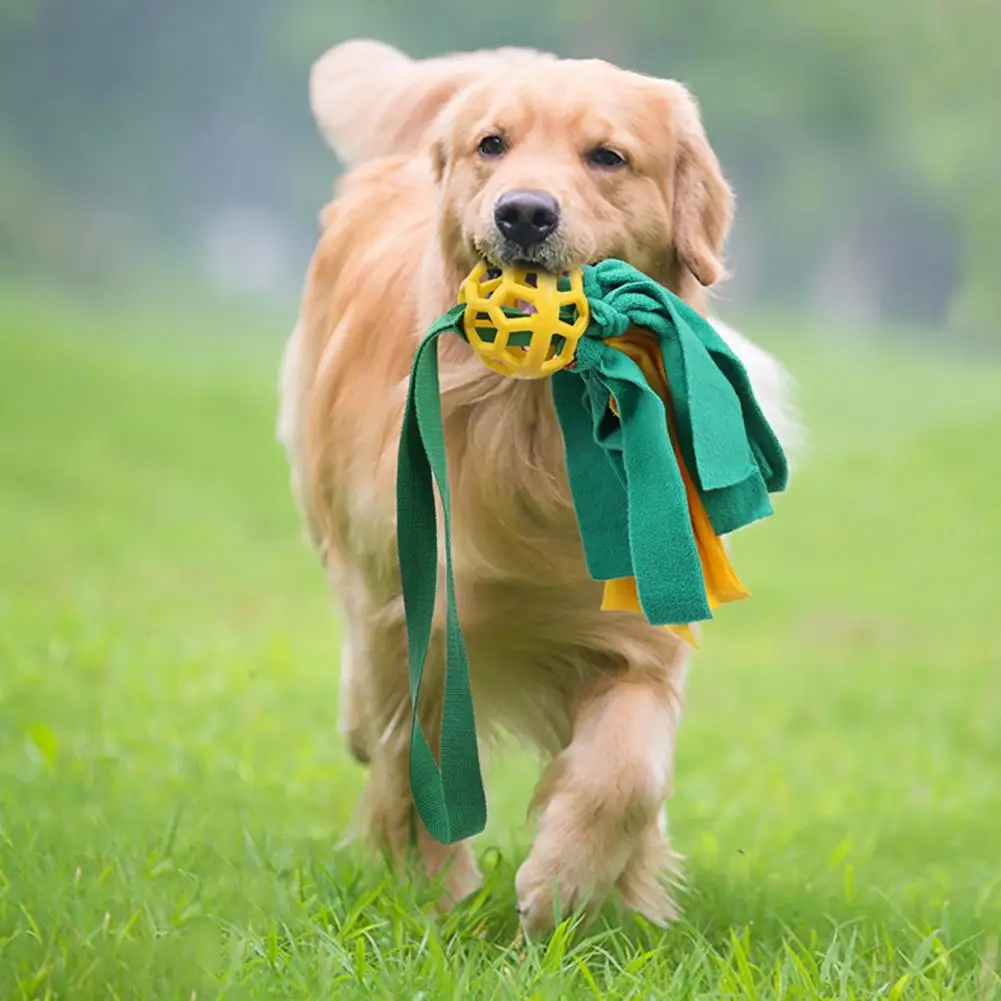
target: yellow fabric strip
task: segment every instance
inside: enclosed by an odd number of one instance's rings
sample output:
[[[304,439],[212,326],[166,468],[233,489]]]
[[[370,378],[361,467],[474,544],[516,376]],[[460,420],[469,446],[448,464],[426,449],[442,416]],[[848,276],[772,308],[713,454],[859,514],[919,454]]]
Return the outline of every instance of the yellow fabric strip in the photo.
[[[601,608],[604,611],[619,611],[642,612],[635,577],[625,577],[606,581]],[[690,625],[665,626],[665,628],[694,646],[698,646],[693,629]]]
[[[665,403],[669,431],[686,493],[694,538],[702,567],[709,607],[714,610],[722,604],[747,598],[750,594],[741,583],[730,561],[722,540],[716,535],[684,461],[677,438],[666,371],[656,339],[650,333],[634,328],[622,336],[608,339],[606,343],[620,350],[639,366],[649,384]],[[631,577],[606,582],[602,610],[641,611],[635,579]],[[691,625],[667,627],[674,633],[696,645]],[[611,406],[615,412],[614,399]]]

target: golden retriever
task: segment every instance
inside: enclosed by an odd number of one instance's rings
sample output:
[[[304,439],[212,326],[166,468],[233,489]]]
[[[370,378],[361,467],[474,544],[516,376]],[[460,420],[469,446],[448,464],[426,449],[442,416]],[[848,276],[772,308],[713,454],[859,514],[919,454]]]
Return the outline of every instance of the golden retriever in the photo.
[[[415,348],[433,320],[454,305],[461,280],[481,258],[499,266],[522,260],[556,272],[610,257],[623,258],[704,311],[707,291],[723,274],[721,254],[732,216],[732,198],[692,97],[680,83],[641,76],[596,60],[576,61],[515,49],[416,61],[379,42],[356,40],[334,47],[312,69],[310,102],[320,127],[349,170],[322,216],[322,234],[306,279],[299,321],[285,351],[278,435],[288,452],[294,496],[344,614],[341,720],[350,751],[370,768],[360,818],[369,842],[403,859],[414,830],[427,876],[440,878],[444,904],[462,899],[481,880],[470,843],[441,846],[415,820],[408,779],[409,705],[404,622],[395,539],[396,458],[406,386]],[[526,933],[544,933],[563,912],[596,910],[612,892],[652,921],[665,922],[675,913],[669,889],[675,865],[662,808],[672,788],[675,740],[690,649],[680,639],[634,614],[600,611],[601,587],[586,571],[548,384],[496,376],[457,337],[441,349],[443,407],[454,509],[454,565],[481,737],[512,733],[548,759],[535,795],[538,835],[516,878],[518,909]],[[725,327],[722,332],[741,355],[779,436],[788,428],[784,373],[770,357]],[[441,710],[442,649],[433,643],[422,713],[432,743]]]

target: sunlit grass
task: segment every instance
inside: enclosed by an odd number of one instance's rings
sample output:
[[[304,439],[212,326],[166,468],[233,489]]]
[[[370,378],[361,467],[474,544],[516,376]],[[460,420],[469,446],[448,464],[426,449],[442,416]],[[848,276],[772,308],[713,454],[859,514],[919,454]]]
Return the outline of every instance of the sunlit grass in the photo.
[[[94,311],[20,302],[0,315],[0,998],[388,998],[1001,997],[997,974],[1001,910],[1001,631],[996,626],[1001,556],[1001,368],[785,334],[814,438],[805,468],[773,520],[739,539],[735,556],[755,599],[721,614],[692,673],[671,816],[675,841],[690,862],[684,921],[666,933],[610,913],[584,937],[565,929],[535,948],[518,940],[511,882],[532,835],[522,818],[535,767],[520,757],[492,769],[490,827],[479,843],[488,880],[484,893],[444,920],[426,918],[429,891],[398,879],[354,848],[339,848],[364,773],[348,759],[336,734],[337,633],[321,573],[301,540],[272,430],[278,341],[246,321]]]

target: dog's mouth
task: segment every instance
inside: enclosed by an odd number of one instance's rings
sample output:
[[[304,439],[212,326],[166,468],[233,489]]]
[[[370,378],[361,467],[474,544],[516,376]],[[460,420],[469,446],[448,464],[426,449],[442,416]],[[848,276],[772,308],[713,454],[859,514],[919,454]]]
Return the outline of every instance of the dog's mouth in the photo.
[[[539,270],[536,266],[526,262],[519,262],[514,266],[526,269],[525,284],[531,287],[537,287]],[[533,314],[538,311],[534,304],[524,299],[517,299],[514,307],[526,314]],[[491,265],[484,276],[486,281],[492,281],[500,278],[502,274],[502,268]]]
[[[469,249],[495,272],[495,277],[503,269],[514,267],[529,272],[565,275],[588,264],[597,264],[597,260],[591,261],[581,260],[567,254],[567,248],[555,241],[548,240],[536,247],[526,248],[504,240],[498,241],[491,239],[482,241],[474,239]]]
[[[524,284],[533,288],[538,287],[539,275],[553,273],[531,262],[523,261],[518,261],[513,266],[524,270]],[[514,307],[527,315],[537,313],[537,307],[532,303],[524,299],[517,299]],[[490,265],[484,276],[484,281],[491,281],[499,279],[502,275],[503,269],[495,265]],[[556,272],[557,277],[566,280],[569,288],[570,269]]]

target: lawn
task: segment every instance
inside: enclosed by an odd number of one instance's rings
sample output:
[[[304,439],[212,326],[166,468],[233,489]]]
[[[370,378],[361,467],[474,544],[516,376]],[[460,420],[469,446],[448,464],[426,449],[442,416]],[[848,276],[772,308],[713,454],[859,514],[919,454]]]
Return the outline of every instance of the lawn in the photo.
[[[563,927],[547,945],[521,943],[514,914],[513,875],[531,840],[524,812],[536,767],[519,754],[498,764],[490,778],[491,822],[479,845],[488,880],[485,892],[442,921],[426,917],[427,890],[391,878],[381,863],[342,843],[364,772],[347,757],[336,732],[338,636],[323,578],[301,538],[272,426],[281,323],[228,310],[109,308],[7,295],[0,310],[0,999],[503,998],[1001,998],[1001,629],[997,628],[1001,583],[1001,365],[959,360],[902,343],[883,347],[790,329],[781,334],[814,433],[809,457],[774,519],[737,540],[736,563],[756,597],[719,615],[692,673],[671,816],[676,845],[689,858],[684,920],[666,933],[610,911],[583,936]]]

